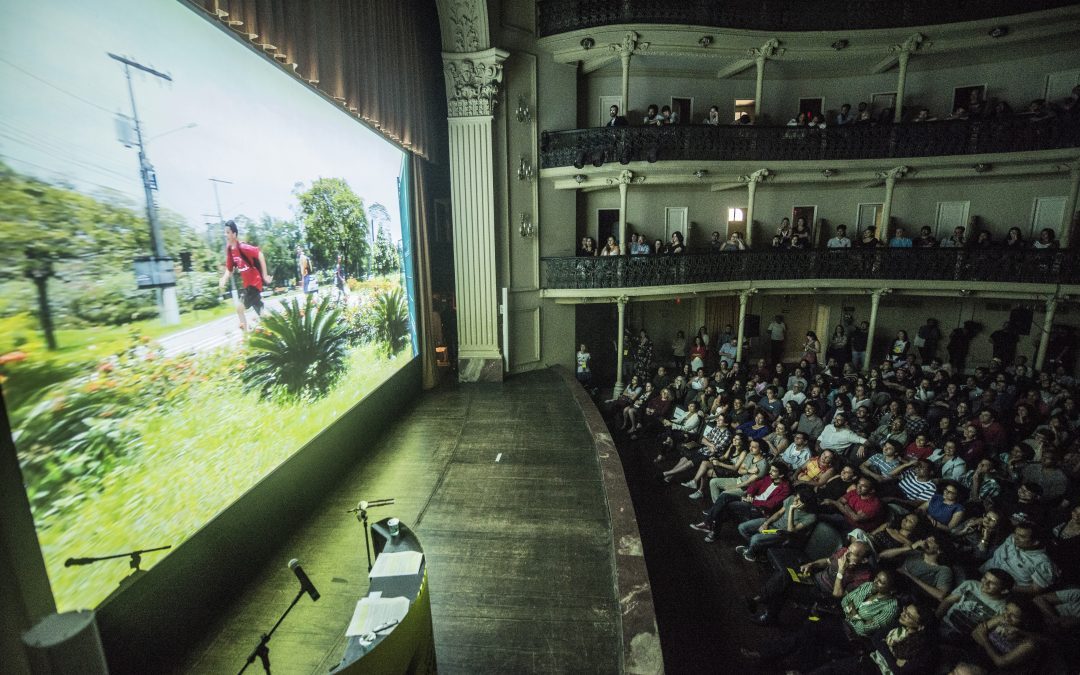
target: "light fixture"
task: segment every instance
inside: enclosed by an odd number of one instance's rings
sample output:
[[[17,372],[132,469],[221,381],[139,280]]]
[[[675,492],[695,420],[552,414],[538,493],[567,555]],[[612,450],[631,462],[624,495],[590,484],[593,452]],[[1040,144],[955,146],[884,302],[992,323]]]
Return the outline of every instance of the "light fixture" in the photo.
[[[583,183],[587,180],[587,176],[584,174],[577,174],[573,176],[574,181],[579,184]]]
[[[708,170],[702,169],[697,169],[693,175],[700,180],[704,179],[705,176],[708,175]]]
[[[825,178],[829,178],[835,175],[836,171],[830,168],[826,168],[821,171],[821,173]]]
[[[839,51],[844,49],[849,46],[849,41],[845,39],[838,39],[831,44],[831,47],[835,50]]]
[[[713,36],[709,35],[703,35],[698,41],[698,43],[701,47],[706,48],[710,46],[714,40]]]
[[[529,238],[535,235],[535,229],[528,214],[521,212],[519,219],[519,235],[524,238]]]
[[[988,35],[993,38],[1000,38],[1006,36],[1009,32],[1009,28],[1004,25],[1000,25],[992,28],[988,31]]]
[[[519,96],[517,104],[517,108],[515,113],[517,120],[521,123],[528,123],[533,118],[528,104],[523,96]]]
[[[993,169],[992,164],[986,163],[978,163],[973,166],[974,171],[977,173],[984,173]]]
[[[579,44],[583,49],[588,50],[593,48],[596,44],[593,38],[587,36],[581,40]]]
[[[520,163],[517,172],[517,178],[522,181],[531,180],[534,176],[534,168],[526,157],[522,156],[520,159]]]

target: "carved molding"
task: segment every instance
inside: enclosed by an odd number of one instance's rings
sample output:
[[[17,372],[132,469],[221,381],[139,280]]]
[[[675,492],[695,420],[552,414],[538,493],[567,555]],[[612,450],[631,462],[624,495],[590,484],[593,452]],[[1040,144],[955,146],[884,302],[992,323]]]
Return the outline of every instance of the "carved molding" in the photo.
[[[635,54],[639,54],[649,49],[650,42],[639,42],[640,37],[635,31],[630,31],[625,34],[622,42],[609,44],[609,49],[623,58],[627,58]]]
[[[631,170],[624,170],[615,178],[606,178],[605,181],[607,185],[623,185],[640,184],[646,181],[646,176],[635,176]]]
[[[894,181],[903,177],[911,170],[906,166],[898,166],[886,171],[879,172],[877,175],[879,179],[888,181],[890,180]]]
[[[747,50],[747,55],[756,59],[760,58],[765,59],[782,56],[785,52],[785,48],[780,47],[780,41],[775,38],[771,38],[761,46]]]
[[[754,184],[761,183],[766,178],[771,175],[769,170],[767,168],[763,168],[753,172],[753,173],[746,175],[741,175],[737,178],[741,183],[750,184]]]
[[[468,52],[475,52],[483,50],[488,47],[488,20],[485,0],[438,0],[438,9],[441,20],[442,38],[445,51]]]
[[[927,41],[925,36],[920,33],[915,33],[910,36],[901,44],[891,46],[888,50],[892,53],[900,55],[906,54],[910,55],[915,53],[921,49],[928,48],[933,44],[929,41]]]
[[[492,48],[483,52],[461,53],[443,53],[444,67],[448,101],[448,117],[489,116],[493,114],[503,76],[503,61],[509,56],[508,52]]]

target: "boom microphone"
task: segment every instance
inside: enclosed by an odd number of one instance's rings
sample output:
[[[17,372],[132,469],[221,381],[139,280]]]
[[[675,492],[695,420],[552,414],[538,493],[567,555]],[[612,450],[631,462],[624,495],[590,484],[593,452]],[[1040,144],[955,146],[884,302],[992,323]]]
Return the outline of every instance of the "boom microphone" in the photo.
[[[296,576],[300,582],[302,591],[307,592],[313,601],[317,601],[321,596],[310,580],[302,568],[298,559],[293,559],[289,561],[288,566]]]

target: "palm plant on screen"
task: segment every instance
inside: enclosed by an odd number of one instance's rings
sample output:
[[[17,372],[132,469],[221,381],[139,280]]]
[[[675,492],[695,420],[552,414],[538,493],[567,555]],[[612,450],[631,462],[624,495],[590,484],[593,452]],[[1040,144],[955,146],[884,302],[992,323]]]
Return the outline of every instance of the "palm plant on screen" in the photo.
[[[408,344],[409,330],[408,308],[405,296],[400,288],[394,288],[377,296],[373,312],[375,320],[377,337],[388,355],[393,355],[401,351]]]
[[[287,399],[304,398],[314,400],[327,394],[347,368],[348,337],[345,324],[340,320],[342,311],[332,306],[329,296],[316,303],[309,294],[302,305],[296,298],[286,304],[282,309],[267,316],[248,342],[251,352],[247,365],[249,383],[257,387],[264,398],[280,397]]]

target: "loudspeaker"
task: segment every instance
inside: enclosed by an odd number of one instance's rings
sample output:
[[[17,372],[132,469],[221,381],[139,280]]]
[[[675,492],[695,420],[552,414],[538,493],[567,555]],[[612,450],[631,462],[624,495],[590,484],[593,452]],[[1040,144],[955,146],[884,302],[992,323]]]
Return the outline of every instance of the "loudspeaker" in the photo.
[[[747,314],[745,317],[744,332],[744,339],[755,338],[760,337],[761,325],[760,327],[761,319],[760,315],[752,314]]]
[[[1017,334],[1024,335],[1029,335],[1031,331],[1033,319],[1033,313],[1031,309],[1026,307],[1016,307],[1011,310],[1009,320],[1012,328]]]

